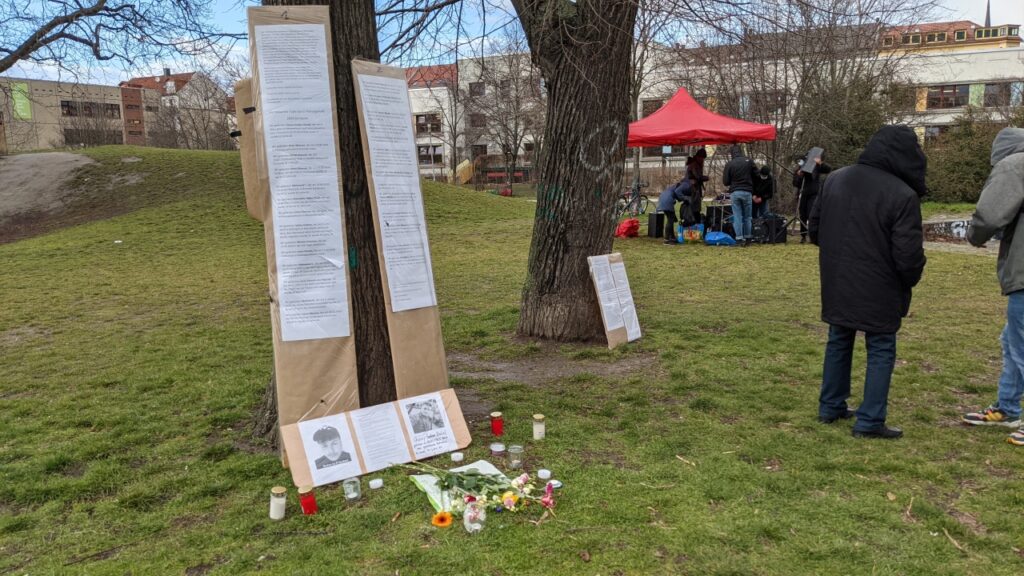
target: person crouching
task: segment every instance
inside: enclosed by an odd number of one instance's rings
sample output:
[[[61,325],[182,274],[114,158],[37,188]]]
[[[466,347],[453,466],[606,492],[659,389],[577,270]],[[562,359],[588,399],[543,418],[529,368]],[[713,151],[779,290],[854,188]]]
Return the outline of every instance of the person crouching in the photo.
[[[657,210],[665,215],[664,234],[665,244],[678,244],[675,233],[675,224],[676,220],[675,207],[676,202],[681,202],[688,201],[691,190],[693,185],[692,181],[685,178],[669,186],[660,194],[657,206]]]

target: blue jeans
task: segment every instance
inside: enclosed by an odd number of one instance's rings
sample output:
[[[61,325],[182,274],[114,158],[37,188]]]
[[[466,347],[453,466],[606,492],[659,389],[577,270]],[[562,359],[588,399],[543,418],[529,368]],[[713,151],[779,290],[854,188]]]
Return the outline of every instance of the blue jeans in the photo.
[[[749,191],[738,190],[731,193],[731,199],[733,214],[733,225],[737,241],[752,238],[752,193]]]
[[[896,333],[884,334],[866,333],[867,363],[863,400],[856,413],[855,431],[872,431],[881,428],[885,423],[887,412],[887,400],[896,354]],[[829,337],[825,352],[824,371],[819,400],[819,417],[832,418],[848,410],[846,401],[850,397],[852,356],[857,330],[830,324]]]
[[[1021,399],[1024,392],[1024,291],[1018,291],[1010,294],[1008,299],[1007,314],[1007,322],[1001,336],[1003,355],[1003,370],[999,380],[997,407],[1014,420],[1021,414]]]

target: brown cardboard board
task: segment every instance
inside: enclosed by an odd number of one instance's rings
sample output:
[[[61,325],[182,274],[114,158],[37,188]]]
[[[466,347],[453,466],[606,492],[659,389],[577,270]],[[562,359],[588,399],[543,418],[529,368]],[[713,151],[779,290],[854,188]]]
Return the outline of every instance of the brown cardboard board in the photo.
[[[605,316],[604,309],[601,305],[601,295],[594,269],[593,256],[587,259],[590,267],[590,276],[598,303],[599,314],[601,314],[609,349],[613,349],[628,342],[628,334],[626,326],[622,326],[609,329],[609,320]],[[618,262],[622,262],[621,254],[617,253],[607,255],[609,263]]]
[[[293,481],[296,486],[313,485],[313,479],[297,422],[281,427],[282,442],[289,456]],[[456,449],[463,449],[472,442],[468,426],[463,416],[455,391],[449,388],[439,391],[454,437]],[[346,411],[343,415],[346,419],[351,436],[355,440],[352,447],[358,462],[359,474],[366,474],[379,470],[379,468],[371,469],[366,466],[363,448],[353,425],[350,412]],[[410,454],[413,454],[411,432],[399,416],[399,422]],[[389,403],[399,410],[399,401]],[[406,461],[414,461],[413,457]]]
[[[260,188],[258,151],[256,142],[257,136],[254,124],[253,97],[250,77],[235,82],[235,110],[239,133],[239,143],[242,166],[243,179],[247,210],[252,217],[260,222],[264,221],[267,208],[268,194]]]
[[[259,72],[255,41],[250,43],[253,74],[250,90],[255,111],[247,115],[251,118],[252,128],[243,131],[241,142],[247,192],[247,204],[251,214],[259,219],[261,206],[265,233],[275,369],[280,425],[284,427],[297,422],[355,409],[359,407],[354,336],[311,340],[283,341],[281,332],[273,214],[260,103]],[[332,51],[328,8],[324,6],[252,7],[248,9],[250,38],[255,38],[255,27],[264,25],[319,24],[325,27],[328,54]],[[344,215],[344,200],[341,189],[340,154],[338,149],[339,202]],[[332,118],[324,120],[337,127],[337,109],[332,101]],[[334,75],[332,61],[328,58],[329,75],[333,94]],[[248,187],[254,181],[253,201],[249,201]],[[255,157],[255,163],[245,161],[247,153]],[[290,460],[292,456],[285,445],[284,456]],[[246,131],[254,135],[252,139],[246,139]]]
[[[397,312],[393,312],[380,230],[375,226],[375,233],[378,249],[380,270],[386,305],[386,312],[392,352],[397,394],[400,399],[445,389],[449,386],[446,360],[441,331],[440,314],[437,306]],[[366,136],[366,129],[358,77],[362,75],[374,75],[406,80],[405,71],[401,68],[392,67],[366,61],[352,60],[352,67],[366,169],[374,220],[378,221],[374,178]],[[410,110],[410,124],[412,119]]]

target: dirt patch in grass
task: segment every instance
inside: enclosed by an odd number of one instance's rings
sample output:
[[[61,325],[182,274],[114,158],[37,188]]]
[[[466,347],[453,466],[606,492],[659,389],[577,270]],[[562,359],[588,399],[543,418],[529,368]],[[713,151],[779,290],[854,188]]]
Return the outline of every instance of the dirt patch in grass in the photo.
[[[952,508],[947,511],[957,522],[963,526],[973,534],[977,536],[985,535],[988,531],[987,527],[971,514]]]
[[[489,420],[489,415],[492,410],[493,403],[483,399],[475,390],[460,388],[456,390],[462,412],[468,424],[472,424]]]
[[[589,374],[604,378],[621,378],[642,374],[646,377],[660,377],[660,365],[654,353],[635,353],[610,359],[568,358],[552,345],[545,345],[537,352],[521,359],[494,360],[484,359],[472,353],[452,352],[448,353],[449,374],[453,377],[471,379],[491,379],[503,382],[517,382],[536,387],[541,387],[555,381],[583,374]],[[652,375],[652,370],[659,373]]]

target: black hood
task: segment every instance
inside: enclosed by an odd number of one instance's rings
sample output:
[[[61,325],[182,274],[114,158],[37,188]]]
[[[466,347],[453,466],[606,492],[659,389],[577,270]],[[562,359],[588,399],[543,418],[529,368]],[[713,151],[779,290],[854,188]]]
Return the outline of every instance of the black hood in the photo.
[[[745,156],[744,155],[742,149],[739,145],[732,145],[730,149],[730,154],[733,159]]]
[[[874,167],[889,173],[901,179],[921,196],[926,193],[926,177],[927,159],[913,130],[905,125],[891,125],[883,127],[873,135],[859,158],[858,163]]]

